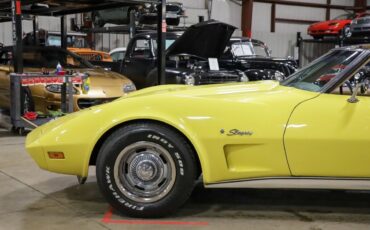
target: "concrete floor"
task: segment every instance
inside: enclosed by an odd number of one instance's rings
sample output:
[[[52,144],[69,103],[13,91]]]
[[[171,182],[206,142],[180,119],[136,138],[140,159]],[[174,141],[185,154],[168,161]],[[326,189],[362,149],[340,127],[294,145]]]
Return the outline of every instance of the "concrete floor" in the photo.
[[[302,229],[313,230],[370,229],[370,194],[366,192],[314,191],[280,190],[220,190],[205,190],[199,185],[195,190],[189,202],[176,214],[165,219],[155,220],[151,222],[131,219],[114,213],[110,216],[108,205],[98,191],[93,168],[86,184],[79,186],[75,177],[55,174],[39,169],[24,150],[24,137],[12,136],[6,131],[0,129],[0,229],[31,229],[80,229],[148,229],[187,229],[191,228],[202,229],[270,229],[293,230]]]

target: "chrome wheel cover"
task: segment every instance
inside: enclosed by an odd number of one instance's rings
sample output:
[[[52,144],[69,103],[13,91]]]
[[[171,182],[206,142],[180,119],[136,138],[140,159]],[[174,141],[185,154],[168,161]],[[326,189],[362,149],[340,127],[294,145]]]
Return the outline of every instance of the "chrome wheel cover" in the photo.
[[[143,141],[141,142],[137,142],[126,147],[120,152],[115,162],[114,169],[114,179],[120,191],[128,198],[134,201],[142,203],[151,203],[159,200],[166,196],[171,191],[176,179],[176,171],[175,164],[169,152],[161,146],[152,142]]]

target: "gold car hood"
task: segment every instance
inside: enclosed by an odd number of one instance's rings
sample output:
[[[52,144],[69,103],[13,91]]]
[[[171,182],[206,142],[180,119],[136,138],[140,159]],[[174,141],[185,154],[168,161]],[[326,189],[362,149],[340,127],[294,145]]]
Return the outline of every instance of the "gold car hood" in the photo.
[[[107,71],[103,69],[98,68],[96,69],[80,69],[79,71],[82,73],[86,73],[90,75],[91,81],[91,85],[96,86],[116,86],[117,84],[121,84],[123,80],[126,83],[133,83],[129,79],[124,76],[117,73],[111,71]]]
[[[85,70],[78,70],[82,73],[88,73],[90,80],[90,89],[87,94],[83,94],[90,97],[107,98],[116,98],[120,97],[124,95],[124,86],[129,84],[133,84],[129,79],[117,73],[109,71],[106,71],[102,69],[87,69]]]
[[[123,91],[125,85],[133,84],[131,80],[130,80],[124,76],[117,73],[98,68],[76,69],[67,68],[64,70],[72,70],[77,71],[81,73],[85,73],[89,75],[89,84],[90,82],[89,91],[84,94],[81,87],[74,87],[79,89],[80,92],[79,97],[90,98],[118,98],[126,94]],[[44,91],[44,86],[35,86],[31,87],[32,93],[35,95],[43,95]],[[24,72],[40,72],[40,68],[24,68]],[[53,69],[49,69],[50,73],[54,71]]]

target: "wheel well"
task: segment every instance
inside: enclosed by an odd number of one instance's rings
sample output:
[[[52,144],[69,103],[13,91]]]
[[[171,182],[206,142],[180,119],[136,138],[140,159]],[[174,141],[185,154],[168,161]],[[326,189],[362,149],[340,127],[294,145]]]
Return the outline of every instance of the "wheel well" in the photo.
[[[91,155],[90,158],[89,165],[96,165],[96,160],[99,153],[100,149],[107,138],[115,131],[124,126],[125,126],[136,123],[143,122],[158,124],[165,126],[171,129],[181,136],[186,140],[188,145],[192,148],[193,152],[195,155],[194,157],[196,161],[197,167],[197,175],[200,176],[202,172],[201,170],[201,166],[199,158],[195,149],[193,145],[187,137],[176,128],[166,123],[161,122],[153,120],[135,120],[123,123],[122,123],[112,128],[105,133],[98,141],[95,145]]]

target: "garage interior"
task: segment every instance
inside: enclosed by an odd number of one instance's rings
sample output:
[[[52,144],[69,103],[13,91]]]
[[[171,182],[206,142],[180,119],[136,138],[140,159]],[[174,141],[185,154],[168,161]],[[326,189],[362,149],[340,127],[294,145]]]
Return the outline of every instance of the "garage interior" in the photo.
[[[144,229],[148,228],[159,229],[189,228],[206,229],[302,229],[313,230],[368,229],[370,222],[370,192],[365,190],[309,189],[236,188],[204,188],[202,177],[198,178],[188,201],[176,212],[162,218],[136,218],[120,213],[108,204],[97,183],[95,165],[88,168],[88,178],[42,171],[25,149],[27,135],[40,125],[22,114],[24,107],[23,102],[25,93],[22,89],[34,85],[21,80],[17,83],[6,82],[13,91],[0,98],[11,102],[10,108],[0,108],[0,229]],[[90,50],[107,54],[112,50],[124,47],[127,57],[136,51],[132,41],[141,33],[157,33],[150,42],[152,50],[154,85],[175,84],[166,78],[166,63],[173,60],[166,58],[168,45],[165,40],[172,39],[171,33],[184,33],[209,20],[218,20],[235,38],[246,37],[262,41],[268,55],[296,63],[294,70],[303,68],[332,49],[344,46],[370,43],[367,36],[349,37],[341,29],[336,36],[314,38],[306,32],[310,25],[335,18],[341,15],[369,12],[370,1],[366,0],[228,0],[166,0],[172,2],[181,3],[185,12],[177,25],[166,24],[166,1],[148,0],[106,0],[102,1],[84,0],[73,1],[65,0],[32,0],[26,1],[6,0],[0,2],[0,50],[9,46],[13,66],[6,73],[15,73],[28,79],[33,77],[22,54],[28,52],[24,38],[30,33],[34,47],[40,41],[41,35],[40,31],[56,32],[60,34],[60,48],[72,53],[67,41],[69,34],[80,33]],[[60,63],[56,62],[54,75],[47,67],[38,69],[37,78],[65,76],[63,83],[58,82],[58,105],[61,109],[56,117],[48,117],[48,121],[75,111],[73,84],[78,84],[82,93],[85,86],[92,88],[96,86],[86,80],[91,75],[73,71],[60,76],[58,70]],[[92,12],[155,3],[158,7],[154,22],[150,25],[140,23],[136,13],[131,12],[127,16],[131,21],[120,25],[108,22],[102,26],[95,25]],[[125,86],[135,85],[134,91],[142,92],[137,83],[123,72],[126,59],[105,62],[100,59],[91,60],[90,68],[98,68],[105,71],[125,75]],[[70,73],[70,78],[80,77],[82,82],[72,84],[72,80],[65,80]],[[188,78],[180,84],[196,85],[198,81],[191,82]],[[252,136],[253,132],[249,130],[239,135]],[[0,73],[0,87],[6,74]],[[46,109],[51,111],[54,105],[47,105]],[[58,149],[53,157],[60,157]],[[4,93],[4,88],[0,88],[0,95]],[[124,95],[132,93],[130,88]],[[327,187],[324,180],[321,187]]]

